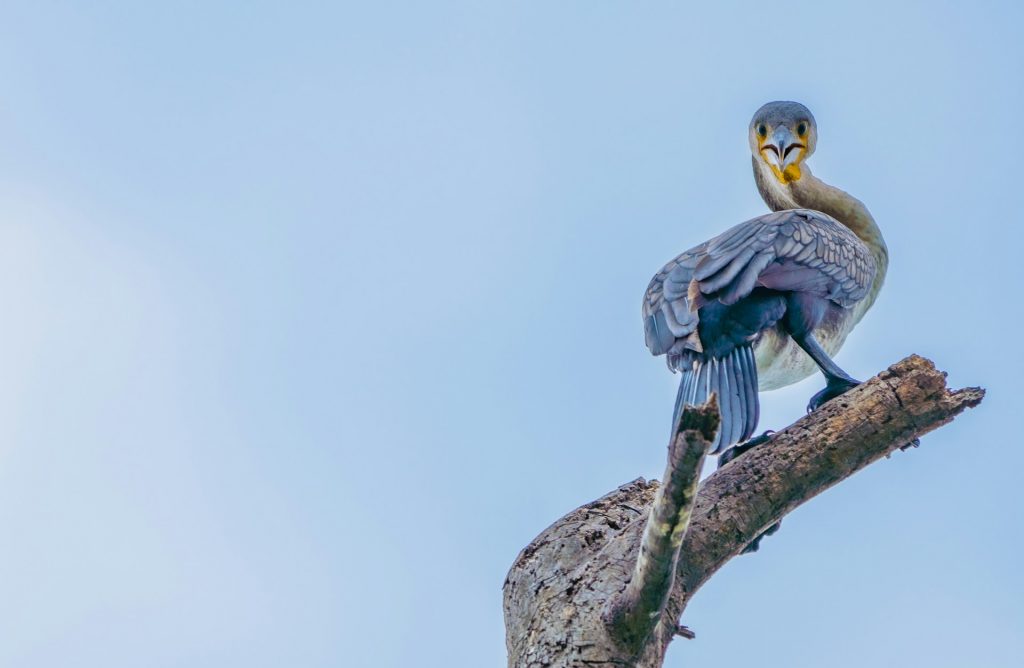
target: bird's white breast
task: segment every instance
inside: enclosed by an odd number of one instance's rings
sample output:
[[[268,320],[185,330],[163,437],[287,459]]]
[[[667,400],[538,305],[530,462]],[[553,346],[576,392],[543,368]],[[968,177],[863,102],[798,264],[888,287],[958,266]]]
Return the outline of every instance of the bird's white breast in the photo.
[[[819,369],[814,362],[785,331],[779,324],[762,332],[754,347],[755,358],[757,366],[759,391],[778,389],[798,382],[814,374]],[[847,336],[871,305],[873,299],[857,303],[852,309],[840,311],[837,318],[827,318],[814,331],[815,337],[830,357],[834,357],[843,345]]]
[[[758,374],[759,391],[773,390],[793,384],[810,376],[818,370],[817,366],[809,356],[797,345],[795,341],[779,328],[772,328],[765,331],[754,348]],[[823,337],[817,331],[819,343],[831,357],[840,349],[845,338],[845,333],[840,337]]]

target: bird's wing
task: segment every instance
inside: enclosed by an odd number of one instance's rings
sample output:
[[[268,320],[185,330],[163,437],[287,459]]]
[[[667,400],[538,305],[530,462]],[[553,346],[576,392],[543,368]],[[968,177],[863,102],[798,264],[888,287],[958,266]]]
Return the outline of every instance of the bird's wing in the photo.
[[[806,209],[793,209],[762,216],[734,227],[711,241],[694,269],[688,295],[693,309],[713,299],[729,305],[746,296],[758,285],[782,291],[805,292],[829,299],[842,307],[850,307],[866,295],[876,272],[876,264],[867,246],[848,228],[826,214]]]
[[[642,307],[642,314],[644,319],[646,343],[652,354],[661,355],[669,352],[678,353],[686,348],[701,352],[701,344],[697,335],[698,313],[690,307],[687,292],[697,265],[705,254],[708,243],[704,243],[681,254],[667,264],[652,279],[645,294]]]
[[[811,293],[828,299],[843,307],[850,307],[867,294],[876,272],[875,260],[866,245],[848,228],[826,214],[806,209],[793,209],[765,215],[740,224],[709,241],[684,253],[671,262],[651,281],[644,299],[643,311],[647,344],[653,355],[680,353],[686,350],[701,351],[701,344],[696,333],[699,320],[697,309],[714,299],[726,305],[736,303],[758,286],[784,291]]]

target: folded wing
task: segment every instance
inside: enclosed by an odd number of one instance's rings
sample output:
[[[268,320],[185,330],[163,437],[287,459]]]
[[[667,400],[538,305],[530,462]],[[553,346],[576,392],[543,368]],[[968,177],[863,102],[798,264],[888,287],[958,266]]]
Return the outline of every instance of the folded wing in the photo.
[[[667,264],[652,280],[644,297],[643,310],[646,342],[653,355],[678,354],[688,350],[701,353],[702,347],[697,331],[700,307],[714,300],[726,305],[735,304],[759,286],[785,292],[805,292],[827,298],[842,307],[850,307],[866,295],[876,272],[875,261],[867,247],[853,232],[831,217],[813,210],[795,209],[768,214],[737,225],[711,240],[682,254]]]

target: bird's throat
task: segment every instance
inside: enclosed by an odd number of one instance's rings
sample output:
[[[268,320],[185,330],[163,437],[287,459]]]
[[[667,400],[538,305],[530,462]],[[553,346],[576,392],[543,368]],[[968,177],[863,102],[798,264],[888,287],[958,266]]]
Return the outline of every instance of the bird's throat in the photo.
[[[784,186],[800,179],[802,175],[800,165],[795,163],[788,165],[783,169],[771,164],[770,168],[775,178]]]

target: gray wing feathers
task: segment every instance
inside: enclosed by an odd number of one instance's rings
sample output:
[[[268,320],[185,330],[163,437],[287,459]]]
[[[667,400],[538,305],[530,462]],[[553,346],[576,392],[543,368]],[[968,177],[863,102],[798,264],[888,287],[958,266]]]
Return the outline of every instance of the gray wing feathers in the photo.
[[[738,276],[720,298],[723,303],[732,304],[750,293],[755,286],[761,273],[775,258],[773,254],[765,250],[758,253],[747,263]]]
[[[713,299],[729,305],[739,301],[759,285],[776,290],[808,292],[828,298],[843,307],[850,307],[867,294],[876,272],[875,261],[869,250],[853,232],[831,217],[813,210],[795,209],[768,214],[737,225],[715,238],[682,254],[667,264],[652,280],[645,295],[643,309],[647,345],[654,355],[679,354],[687,350],[702,352],[702,347],[697,332],[699,307]]]
[[[721,418],[717,436],[713,444],[712,452],[716,453],[732,444],[746,440],[755,430],[759,416],[759,404],[757,392],[758,375],[751,346],[745,345],[736,348],[723,358],[706,358],[701,355],[690,354],[680,366],[682,374],[673,414],[673,434],[677,427],[680,414],[685,407],[703,404],[711,394],[716,394]]]
[[[643,309],[646,342],[653,355],[660,355],[669,352],[678,352],[683,349],[683,341],[695,334],[699,320],[698,314],[691,309],[686,297],[692,278],[693,270],[700,258],[706,243],[682,254],[670,262],[652,279],[644,298]],[[695,349],[699,350],[699,343]]]
[[[843,307],[850,307],[865,296],[875,275],[875,262],[869,250],[853,232],[827,215],[812,210],[794,209],[759,217],[735,227],[711,241],[693,272],[693,284],[689,293],[690,301],[698,306],[715,297],[725,304],[734,303],[748,294],[757,285],[783,290],[811,292],[830,299]]]
[[[721,418],[718,445],[735,443],[733,434],[736,430],[736,422],[739,417],[739,412],[734,391],[735,387],[735,379],[732,375],[733,366],[728,363],[731,359],[725,358],[715,365],[718,374],[717,387]]]

